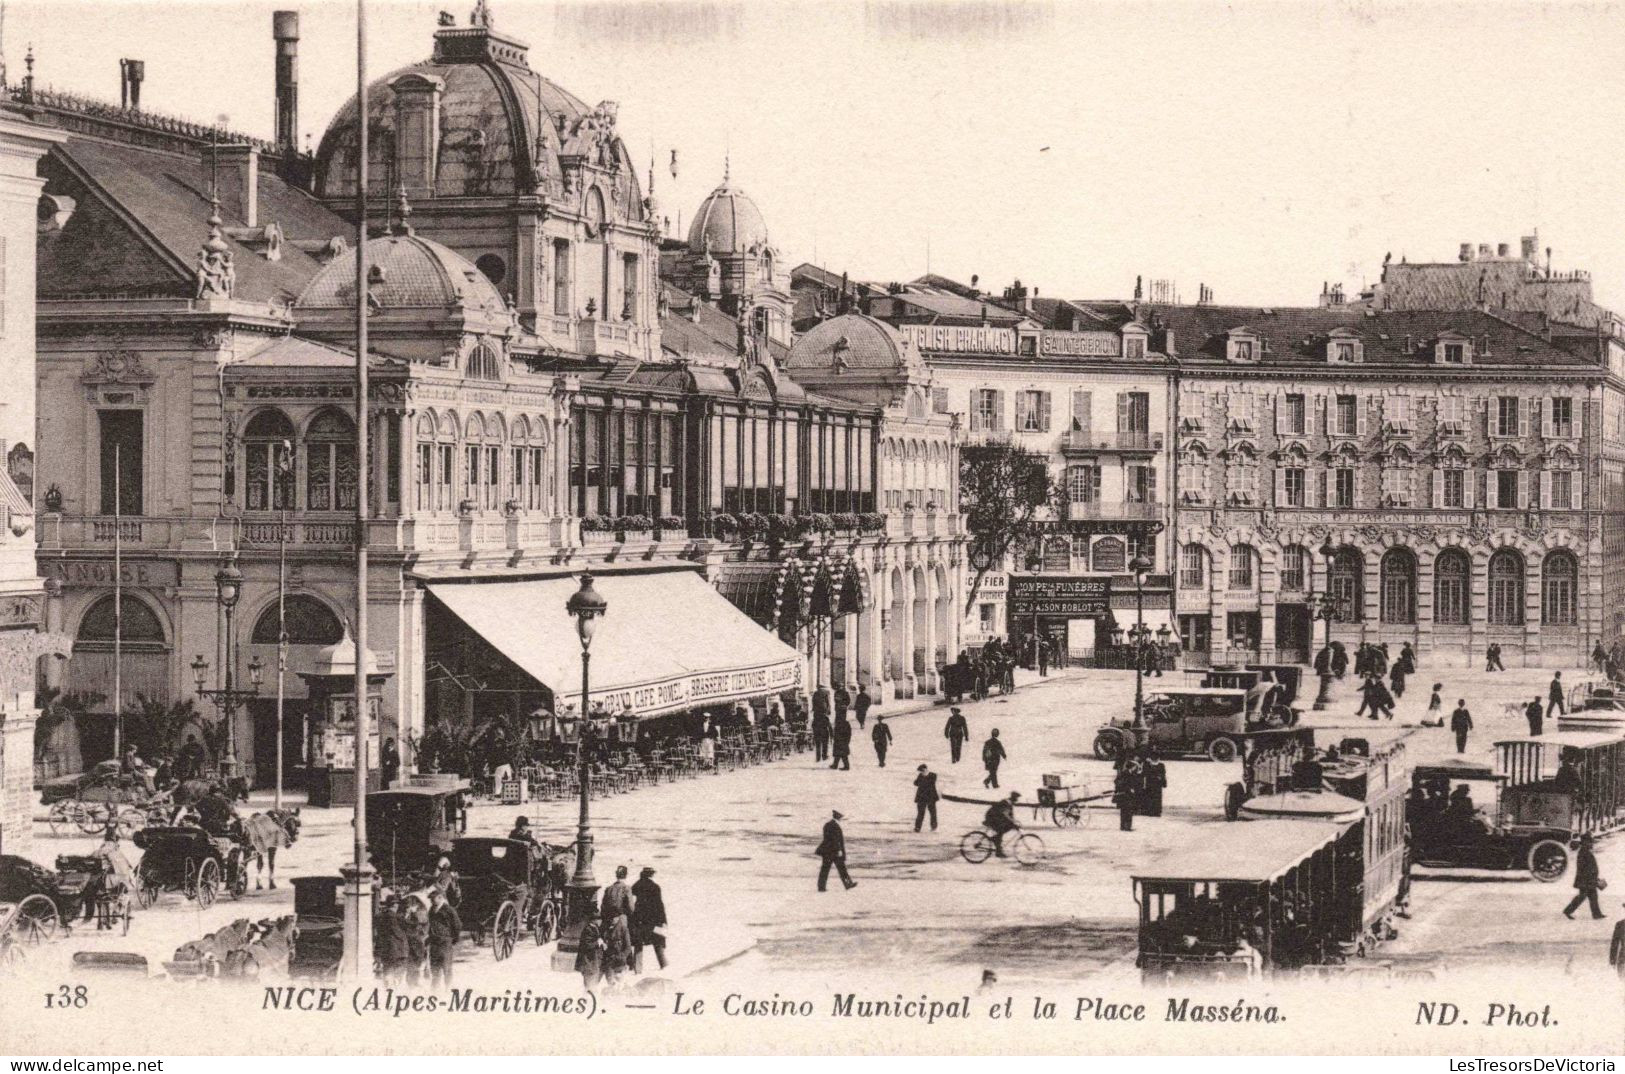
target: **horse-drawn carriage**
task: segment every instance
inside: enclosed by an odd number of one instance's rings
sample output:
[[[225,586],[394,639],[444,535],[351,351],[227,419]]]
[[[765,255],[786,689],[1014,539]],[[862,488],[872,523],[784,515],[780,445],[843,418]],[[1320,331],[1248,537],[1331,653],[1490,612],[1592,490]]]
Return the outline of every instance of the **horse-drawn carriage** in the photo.
[[[528,931],[539,946],[556,936],[562,907],[563,870],[557,857],[525,841],[493,838],[459,838],[453,844],[450,857],[461,888],[460,916],[477,944],[489,939],[496,960],[504,960],[512,953],[521,934]]]
[[[54,873],[27,859],[11,855],[0,856],[0,906],[11,905],[16,910],[8,916],[9,927],[27,946],[52,938],[60,930],[69,930],[76,921],[94,921],[98,930],[121,928],[127,934],[130,922],[133,875],[127,862],[113,845],[105,845],[90,855],[59,855]]]
[[[104,832],[110,822],[116,822],[119,831],[127,835],[150,824],[161,823],[172,807],[169,791],[156,791],[142,778],[123,773],[118,761],[104,761],[80,778],[66,794],[52,801],[46,818],[54,835],[76,829],[88,835]]]
[[[216,838],[200,827],[148,827],[134,834],[134,843],[145,851],[135,874],[136,899],[143,908],[151,907],[166,890],[180,892],[203,908],[210,906],[222,890],[239,899],[246,893],[248,882],[248,864],[253,852],[244,844],[228,838]]]
[[[370,860],[388,886],[399,889],[408,888],[433,872],[436,861],[450,851],[461,827],[460,810],[465,785],[426,787],[406,787],[368,793],[366,799],[367,849]]]

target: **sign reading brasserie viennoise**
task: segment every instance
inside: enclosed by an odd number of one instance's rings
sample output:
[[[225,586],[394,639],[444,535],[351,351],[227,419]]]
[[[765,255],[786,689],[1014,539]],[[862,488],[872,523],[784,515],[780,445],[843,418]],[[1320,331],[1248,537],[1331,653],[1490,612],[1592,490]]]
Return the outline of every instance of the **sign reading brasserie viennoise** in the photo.
[[[1086,356],[1113,357],[1120,353],[1119,337],[1116,333],[1103,331],[1087,332],[1044,331],[1040,336],[1040,353],[1049,356]]]
[[[1016,353],[1016,335],[1013,329],[983,326],[905,325],[898,328],[903,337],[921,350],[1012,355]]]
[[[104,560],[57,559],[41,561],[47,574],[67,586],[88,587],[112,587],[116,576],[111,557]],[[179,583],[178,565],[172,561],[126,561],[122,563],[119,577],[123,585],[144,586],[173,586]]]
[[[788,661],[762,668],[690,676],[653,684],[632,686],[601,691],[593,690],[590,696],[594,703],[602,703],[609,712],[617,713],[629,708],[640,716],[649,716],[710,702],[739,699],[792,689],[801,685],[801,662]]]
[[[1011,576],[1006,613],[1014,620],[1034,616],[1064,616],[1074,618],[1086,618],[1104,614],[1108,609],[1110,601],[1110,579],[1102,577],[1075,577]]]

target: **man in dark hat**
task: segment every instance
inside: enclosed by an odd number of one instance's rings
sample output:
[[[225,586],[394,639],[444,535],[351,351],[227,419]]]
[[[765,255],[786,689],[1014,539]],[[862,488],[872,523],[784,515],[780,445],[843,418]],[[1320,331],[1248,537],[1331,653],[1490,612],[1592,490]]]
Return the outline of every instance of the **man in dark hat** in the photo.
[[[826,891],[829,873],[832,867],[837,871],[845,888],[850,889],[858,885],[852,880],[847,870],[844,834],[839,822],[843,819],[843,814],[838,811],[832,811],[831,819],[824,824],[822,835],[822,840],[814,853],[823,860],[818,876],[817,889],[820,893]]]
[[[938,826],[937,805],[940,795],[937,789],[937,775],[929,771],[928,765],[922,764],[918,766],[915,782],[915,802],[917,809],[915,824],[915,831],[920,832],[925,819],[929,813],[931,830],[936,831]]]
[[[1589,833],[1581,836],[1577,854],[1574,887],[1577,893],[1564,910],[1564,916],[1572,919],[1574,911],[1580,907],[1582,903],[1589,902],[1593,919],[1600,919],[1606,916],[1600,909],[1599,892],[1602,886],[1599,868],[1593,847],[1593,838]]]
[[[516,820],[508,836],[509,839],[528,843],[539,850],[540,845],[535,838],[527,816],[521,815]]]
[[[823,761],[829,759],[832,725],[828,713],[821,710],[814,706],[811,727],[812,738],[815,751],[815,761]]]
[[[862,728],[873,703],[873,699],[869,692],[866,684],[860,684],[858,692],[854,702],[854,711],[860,728]]]
[[[1019,830],[1020,825],[1015,816],[1015,803],[1020,799],[1020,792],[1013,791],[1005,798],[994,802],[984,814],[984,824],[993,837],[997,856],[1007,857],[1004,847],[1004,838],[1010,831]]]
[[[1003,760],[1007,758],[1007,753],[999,737],[999,730],[995,727],[982,749],[982,758],[987,774],[984,780],[984,787],[998,788],[998,770]]]
[[[668,964],[665,949],[667,920],[661,888],[653,879],[656,869],[645,865],[640,871],[640,879],[631,886],[631,893],[635,901],[631,921],[633,952],[633,971],[641,974],[643,970],[642,949],[647,946],[653,948],[659,967],[664,970]]]
[[[1544,714],[1539,697],[1531,700],[1525,708],[1525,712],[1530,737],[1541,737],[1543,730],[1543,720]]]
[[[832,730],[832,755],[830,768],[850,769],[850,756],[852,732],[850,721],[843,719],[836,722]]]
[[[950,744],[950,751],[951,763],[959,763],[963,745],[969,735],[968,724],[959,707],[951,707],[950,715],[945,725],[944,734]]]
[[[876,725],[871,732],[872,742],[877,758],[879,767],[885,767],[887,753],[892,743],[892,732],[883,715],[876,715]]]
[[[1567,713],[1565,691],[1561,679],[1561,672],[1557,671],[1554,675],[1549,686],[1548,696],[1549,700],[1547,711],[1551,715],[1563,714]]]

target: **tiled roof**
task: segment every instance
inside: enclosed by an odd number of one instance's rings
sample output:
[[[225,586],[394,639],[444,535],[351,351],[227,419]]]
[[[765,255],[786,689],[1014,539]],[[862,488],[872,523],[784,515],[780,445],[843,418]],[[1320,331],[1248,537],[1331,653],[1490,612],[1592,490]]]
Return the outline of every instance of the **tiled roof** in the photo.
[[[907,303],[938,317],[979,323],[985,318],[989,324],[1004,325],[1013,325],[1023,320],[1023,315],[1009,310],[988,299],[971,299],[955,294],[939,292],[906,291],[895,295],[886,296],[899,303]]]
[[[231,362],[229,368],[241,369],[275,367],[280,368],[334,368],[353,369],[355,364],[354,351],[312,340],[293,336],[284,336],[271,341],[256,351]],[[372,369],[399,367],[403,363],[374,354],[368,365]]]
[[[1533,366],[1596,368],[1594,364],[1502,318],[1478,311],[1375,311],[1309,308],[1141,305],[1141,320],[1149,326],[1163,325],[1174,331],[1176,355],[1182,365],[1198,367],[1206,363],[1225,363],[1226,333],[1241,326],[1252,329],[1262,341],[1257,365],[1326,364],[1326,342],[1331,331],[1345,329],[1355,334],[1362,343],[1362,366],[1434,366],[1432,343],[1443,333],[1456,330],[1475,341],[1474,366],[1525,367]]]
[[[210,177],[208,165],[201,155],[181,154],[75,136],[51,152],[67,164],[67,172],[109,200],[160,253],[173,261],[168,270],[190,289],[190,275],[208,231]],[[289,241],[282,244],[280,260],[274,261],[230,236],[229,231],[246,224],[223,210],[236,276],[236,297],[259,301],[292,300],[321,267],[319,262]],[[117,290],[97,282],[108,260],[107,235],[99,234],[90,242],[75,242],[75,220],[71,218],[62,233],[41,244],[42,295]],[[327,239],[353,231],[346,222],[275,175],[262,171],[258,180],[260,225],[276,222],[287,239]],[[95,214],[86,214],[87,227]]]
[[[726,180],[713,190],[700,205],[691,225],[688,241],[690,252],[698,254],[708,250],[714,253],[742,252],[757,246],[769,246],[768,232],[762,214],[750,196]]]

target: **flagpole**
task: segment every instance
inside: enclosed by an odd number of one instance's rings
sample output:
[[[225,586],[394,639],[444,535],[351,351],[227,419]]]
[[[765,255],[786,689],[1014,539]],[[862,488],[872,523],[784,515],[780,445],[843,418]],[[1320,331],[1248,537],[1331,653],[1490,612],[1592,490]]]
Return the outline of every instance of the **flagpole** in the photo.
[[[291,444],[285,439],[282,443],[276,477],[281,484],[281,508],[279,530],[277,691],[276,696],[276,779],[274,805],[277,810],[283,809],[284,765],[284,708],[288,642],[285,618],[286,566],[286,541],[288,521],[287,497],[291,475]]]
[[[355,385],[357,463],[355,538],[356,547],[354,720],[355,742],[355,797],[353,819],[353,858],[346,872],[344,974],[351,980],[366,980],[373,974],[372,912],[372,872],[367,858],[366,805],[370,714],[368,710],[367,638],[368,582],[367,517],[368,487],[368,390],[367,225],[369,156],[365,0],[357,0],[357,165],[355,198],[356,258],[355,294],[356,310]]]

